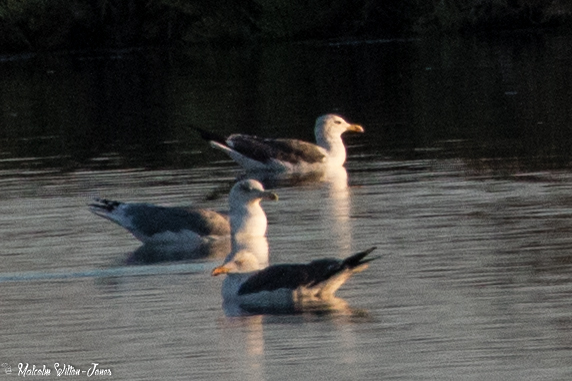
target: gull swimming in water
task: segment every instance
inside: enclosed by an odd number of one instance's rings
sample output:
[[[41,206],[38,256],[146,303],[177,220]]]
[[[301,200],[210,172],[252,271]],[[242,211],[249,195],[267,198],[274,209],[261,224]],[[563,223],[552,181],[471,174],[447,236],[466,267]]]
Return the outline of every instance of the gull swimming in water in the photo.
[[[211,274],[215,276],[222,274],[227,274],[222,287],[223,304],[237,305],[246,310],[297,310],[307,304],[318,302],[326,302],[336,299],[334,295],[341,285],[347,281],[353,274],[368,268],[369,262],[377,258],[366,258],[376,247],[370,248],[341,260],[332,258],[319,259],[306,264],[278,264],[261,269],[258,259],[251,253],[246,250],[237,251],[231,260],[214,269]]]
[[[316,144],[294,139],[287,139],[283,138],[273,139],[241,134],[233,134],[226,138],[217,135],[197,128],[202,137],[210,143],[212,147],[221,150],[227,154],[235,161],[248,171],[255,171],[262,170],[278,172],[296,173],[320,172],[328,169],[342,166],[346,159],[346,150],[341,135],[348,131],[363,133],[364,129],[361,125],[347,123],[342,117],[332,114],[328,114],[318,117],[315,124]]]
[[[250,179],[237,182],[230,191],[229,199],[230,211],[228,215],[211,210],[194,208],[165,207],[146,203],[127,203],[102,199],[95,199],[93,203],[89,204],[90,211],[121,226],[130,232],[139,240],[146,244],[154,245],[163,244],[177,244],[182,245],[189,251],[207,242],[230,236],[234,239],[243,240],[261,238],[265,238],[267,226],[266,216],[260,204],[261,200],[277,200],[277,194],[265,190],[260,182]]]

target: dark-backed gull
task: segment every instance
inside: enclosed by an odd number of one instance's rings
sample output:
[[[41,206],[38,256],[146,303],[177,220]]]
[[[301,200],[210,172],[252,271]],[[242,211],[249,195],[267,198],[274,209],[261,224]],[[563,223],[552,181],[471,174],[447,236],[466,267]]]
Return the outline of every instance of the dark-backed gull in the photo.
[[[139,240],[147,244],[166,244],[179,243],[187,246],[189,250],[207,241],[230,235],[234,237],[265,237],[267,225],[267,220],[264,211],[260,205],[260,200],[277,200],[277,194],[265,190],[260,182],[248,179],[236,183],[231,190],[229,197],[230,210],[229,215],[206,209],[170,207],[159,206],[146,203],[127,203],[102,199],[95,199],[93,203],[89,204],[90,211],[97,215],[116,223],[129,231]]]
[[[334,298],[335,293],[341,285],[355,273],[366,269],[369,262],[377,258],[366,258],[376,247],[372,247],[366,250],[353,255],[342,260],[330,258],[315,260],[306,264],[281,264],[260,268],[259,261],[253,254],[246,250],[235,253],[232,260],[214,269],[211,274],[214,276],[222,274],[227,274],[222,287],[222,295],[224,303],[238,304],[241,308],[250,309],[254,308],[265,309],[291,309],[298,305],[314,301],[327,301]]]
[[[281,138],[273,139],[241,134],[233,134],[226,138],[201,129],[197,129],[205,140],[209,141],[212,146],[225,152],[236,162],[249,171],[265,170],[269,171],[295,173],[320,172],[328,169],[342,166],[346,159],[346,150],[341,135],[347,131],[364,133],[364,129],[361,125],[347,123],[341,116],[330,114],[318,117],[315,126],[316,144],[294,139],[287,139]]]

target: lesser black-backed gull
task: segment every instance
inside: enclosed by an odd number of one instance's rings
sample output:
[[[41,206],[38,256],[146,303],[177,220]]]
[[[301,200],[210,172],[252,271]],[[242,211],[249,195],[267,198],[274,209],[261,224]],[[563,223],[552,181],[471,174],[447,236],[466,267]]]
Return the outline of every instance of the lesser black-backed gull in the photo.
[[[248,171],[265,170],[280,172],[297,173],[318,172],[343,165],[346,159],[346,150],[340,135],[347,131],[364,132],[363,126],[346,122],[342,117],[332,114],[327,114],[317,118],[315,126],[316,144],[294,139],[275,139],[239,134],[234,134],[226,138],[217,135],[197,128],[205,140],[209,141],[212,146],[225,152],[235,161]]]
[[[222,287],[222,295],[224,303],[237,304],[246,309],[290,309],[297,305],[301,305],[306,301],[327,301],[334,298],[334,294],[345,281],[353,274],[367,268],[369,262],[377,258],[365,258],[376,248],[373,247],[353,255],[343,260],[330,258],[315,260],[306,264],[284,264],[274,265],[261,269],[257,258],[245,250],[235,253],[232,260],[214,269],[211,274],[214,276],[222,274],[227,274]]]

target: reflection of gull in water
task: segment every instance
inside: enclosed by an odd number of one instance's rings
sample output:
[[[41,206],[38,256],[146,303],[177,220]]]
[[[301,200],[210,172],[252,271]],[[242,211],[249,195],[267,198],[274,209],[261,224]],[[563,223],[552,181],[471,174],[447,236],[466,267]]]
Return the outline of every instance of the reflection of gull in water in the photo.
[[[323,241],[328,243],[323,249],[333,250],[342,256],[351,254],[353,239],[352,222],[350,218],[352,207],[351,190],[348,186],[348,175],[345,167],[338,167],[319,173],[314,173],[302,175],[290,174],[273,174],[266,172],[248,174],[260,181],[268,187],[288,187],[301,185],[311,191],[306,191],[303,198],[294,201],[300,207],[312,214],[311,221],[298,220],[296,225],[301,226],[305,224],[312,229],[321,229],[324,236]],[[284,222],[290,225],[290,220]]]
[[[276,200],[277,196],[273,192],[265,191],[261,183],[254,180],[243,180],[234,185],[229,195],[230,213],[230,222],[227,216],[210,210],[200,209],[188,209],[163,207],[150,204],[128,203],[98,199],[90,205],[90,210],[94,213],[116,223],[125,228],[146,244],[139,256],[150,261],[197,258],[206,256],[204,250],[211,248],[216,248],[219,240],[226,239],[226,243],[222,242],[222,247],[228,248],[228,235],[232,234],[232,239],[242,240],[264,238],[267,226],[266,216],[260,204],[263,199]]]
[[[346,157],[346,151],[341,136],[345,131],[364,132],[361,126],[349,123],[339,116],[328,114],[317,118],[315,126],[316,144],[306,142],[294,139],[274,139],[238,134],[229,135],[228,139],[203,130],[198,129],[204,139],[210,142],[211,146],[221,150],[226,153],[235,161],[247,170],[267,170],[281,172],[292,172],[301,173],[317,171],[322,171],[329,167],[339,167],[344,164]]]
[[[336,297],[322,300],[302,299],[291,303],[275,304],[270,305],[266,304],[254,304],[242,303],[236,300],[224,300],[222,305],[225,315],[229,317],[263,315],[279,315],[310,314],[314,313],[321,316],[330,315],[352,315],[367,316],[367,312],[362,310],[351,308],[343,298]]]
[[[342,166],[338,167],[328,168],[326,170],[303,173],[289,173],[265,171],[256,171],[248,172],[244,175],[238,177],[240,179],[248,178],[255,179],[263,184],[266,188],[289,187],[301,186],[324,183],[331,184],[338,189],[347,187],[347,170]]]
[[[324,201],[320,213],[323,221],[327,222],[329,227],[328,232],[331,236],[330,242],[334,242],[338,252],[349,254],[351,249],[353,236],[350,222],[351,206],[351,200],[349,193],[347,175],[345,168],[337,168],[339,169],[329,171],[325,173],[324,182],[328,196],[324,197]]]
[[[355,273],[364,270],[374,258],[366,258],[376,247],[367,250],[353,255],[342,260],[329,258],[316,260],[306,264],[284,264],[274,265],[261,269],[257,258],[249,252],[244,250],[235,253],[232,260],[214,269],[211,275],[228,274],[222,285],[222,295],[226,311],[241,310],[256,312],[296,312],[302,310],[315,308],[344,302],[334,297],[336,290]]]
[[[128,256],[126,260],[126,264],[147,264],[160,262],[175,261],[194,259],[211,259],[222,258],[228,254],[231,249],[231,239],[228,237],[223,237],[212,241],[206,242],[197,247],[190,249],[186,246],[178,243],[172,244],[167,243],[151,244],[143,244]]]
[[[220,355],[225,358],[228,363],[232,365],[233,380],[250,380],[254,381],[263,380],[267,380],[265,369],[264,370],[266,352],[263,320],[263,316],[250,316],[246,317],[242,315],[236,319],[223,319],[219,320],[221,336],[217,343],[220,350]],[[232,347],[232,352],[227,350]]]

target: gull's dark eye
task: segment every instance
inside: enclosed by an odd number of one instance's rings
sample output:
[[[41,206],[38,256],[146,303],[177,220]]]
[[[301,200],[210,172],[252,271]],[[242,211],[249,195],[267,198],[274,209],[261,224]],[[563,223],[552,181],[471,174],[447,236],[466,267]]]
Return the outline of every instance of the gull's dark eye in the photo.
[[[341,121],[337,120],[333,123],[337,124],[341,124]]]

